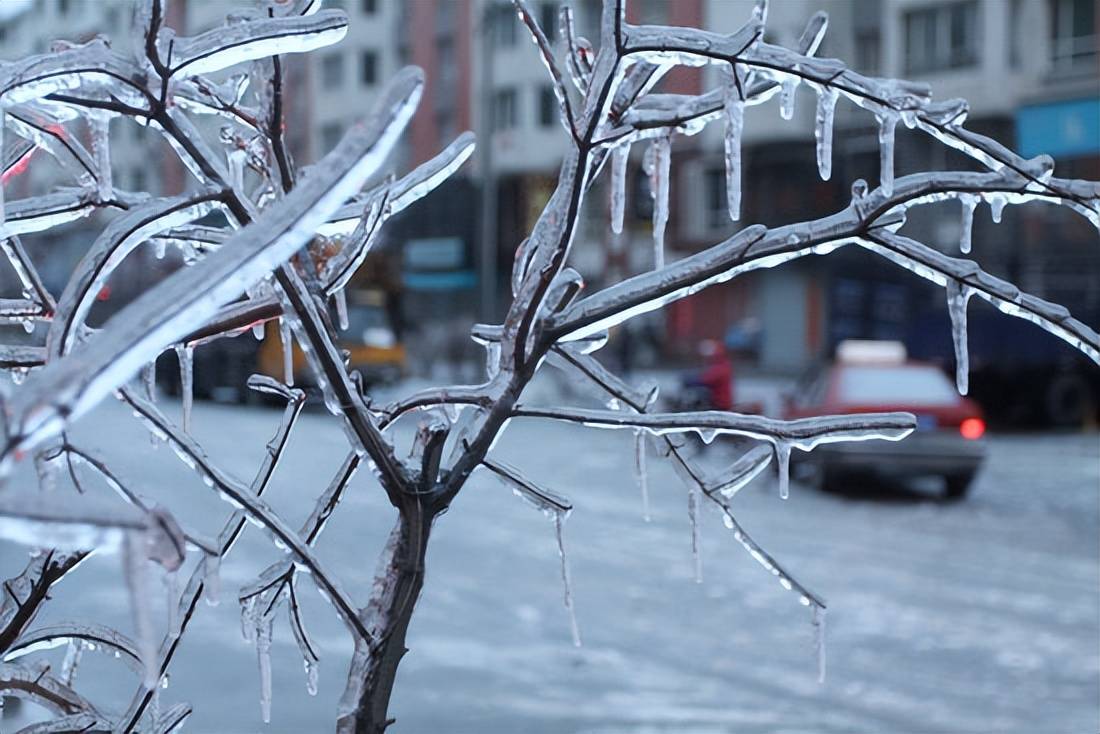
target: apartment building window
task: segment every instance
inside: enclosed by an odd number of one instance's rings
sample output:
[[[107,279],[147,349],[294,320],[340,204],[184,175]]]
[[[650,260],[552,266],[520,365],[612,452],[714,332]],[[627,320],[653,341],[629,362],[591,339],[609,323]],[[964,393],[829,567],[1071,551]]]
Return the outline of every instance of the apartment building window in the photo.
[[[371,86],[377,83],[377,54],[373,51],[365,51],[361,53],[360,72],[361,84],[364,86]]]
[[[1094,68],[1098,60],[1098,45],[1096,9],[1095,0],[1052,0],[1052,61],[1056,69],[1084,66]]]
[[[495,93],[492,102],[492,127],[494,131],[510,129],[516,127],[518,122],[517,97],[517,91],[513,88],[499,90]]]
[[[855,32],[855,69],[864,74],[875,75],[881,72],[881,41],[879,31],[875,29],[866,29]],[[826,55],[819,52],[819,56]]]
[[[372,15],[376,13],[378,9],[378,0],[361,0],[361,8],[363,14]]]
[[[501,47],[512,47],[516,45],[518,36],[517,31],[518,20],[515,13],[510,6],[496,5],[492,11],[492,19],[491,26],[495,45]]]
[[[326,89],[333,89],[342,86],[344,81],[344,59],[342,53],[332,53],[323,57],[321,63],[321,79],[322,87]]]
[[[540,88],[538,99],[538,117],[539,125],[543,127],[550,127],[556,124],[558,117],[558,102],[552,85],[545,85]]]
[[[342,138],[343,132],[343,125],[338,122],[324,124],[320,130],[321,140],[321,145],[323,153],[327,153],[336,147]]]
[[[703,218],[707,228],[712,230],[724,227],[729,225],[729,210],[726,189],[726,172],[724,167],[713,167],[705,170],[703,179],[704,191],[703,203],[704,209]]]
[[[552,42],[556,40],[557,35],[558,7],[557,3],[544,2],[539,7],[539,23],[548,40]]]
[[[972,66],[978,62],[979,52],[978,7],[977,0],[968,0],[907,12],[904,17],[905,33],[906,73],[921,73]]]

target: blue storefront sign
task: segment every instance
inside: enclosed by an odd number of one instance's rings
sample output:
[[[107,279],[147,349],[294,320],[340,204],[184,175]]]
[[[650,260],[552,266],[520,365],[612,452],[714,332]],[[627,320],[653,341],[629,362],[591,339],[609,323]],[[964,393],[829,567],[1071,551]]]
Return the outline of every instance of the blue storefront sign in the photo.
[[[1045,153],[1057,158],[1066,158],[1100,154],[1100,97],[1079,99],[1025,106],[1019,109],[1016,116],[1017,150],[1022,156],[1031,157]]]

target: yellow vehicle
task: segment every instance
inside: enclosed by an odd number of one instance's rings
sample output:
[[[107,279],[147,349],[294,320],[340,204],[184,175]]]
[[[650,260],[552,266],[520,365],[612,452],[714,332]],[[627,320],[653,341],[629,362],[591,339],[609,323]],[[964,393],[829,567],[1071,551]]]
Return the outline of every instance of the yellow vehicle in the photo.
[[[337,329],[338,348],[348,351],[350,368],[359,372],[365,384],[390,383],[404,376],[406,361],[405,346],[399,339],[387,306],[385,291],[377,289],[347,291],[347,329]],[[280,380],[284,379],[284,355],[279,329],[268,327],[259,350],[257,361],[259,372]],[[304,354],[296,342],[293,347],[292,360],[296,385],[314,385],[315,381]]]

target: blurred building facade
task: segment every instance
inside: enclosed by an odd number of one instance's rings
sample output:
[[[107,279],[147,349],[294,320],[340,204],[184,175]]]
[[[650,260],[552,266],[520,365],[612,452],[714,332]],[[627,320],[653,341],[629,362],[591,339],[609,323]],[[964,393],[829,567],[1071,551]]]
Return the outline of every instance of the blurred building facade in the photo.
[[[332,48],[288,59],[288,135],[298,163],[313,162],[334,146],[347,126],[366,113],[385,80],[404,64],[415,63],[426,70],[426,93],[393,167],[399,172],[432,156],[466,128],[479,133],[479,153],[445,191],[418,204],[387,233],[387,246],[396,251],[405,287],[429,297],[405,299],[440,314],[460,308],[500,316],[514,253],[550,195],[566,143],[549,79],[511,5],[500,0],[325,0],[324,6],[344,9],[352,20],[347,38]],[[770,3],[767,40],[792,46],[816,9],[829,12],[830,26],[818,55],[839,57],[861,73],[931,82],[936,99],[963,97],[970,101],[969,125],[1027,154],[1053,153],[1058,174],[1100,178],[1098,19],[1095,0],[785,0]],[[723,338],[735,327],[753,335],[753,358],[764,368],[795,371],[847,336],[905,338],[927,294],[908,288],[855,253],[841,252],[826,260],[815,258],[717,286],[671,307],[654,326],[671,352],[686,356],[702,338]],[[878,147],[874,117],[842,101],[837,110],[832,180],[820,181],[814,164],[814,94],[804,87],[797,92],[794,119],[781,120],[776,100],[748,110],[743,139],[743,223],[778,224],[814,218],[846,206],[852,180],[878,181]],[[987,268],[1051,299],[1099,297],[1094,229],[1050,207],[1008,208],[1002,227],[991,226],[982,206],[975,221],[974,252]],[[671,258],[695,252],[736,232],[725,208],[721,123],[674,142],[671,219],[667,239]],[[642,146],[635,146],[628,178],[628,227],[621,239],[609,235],[604,181],[593,187],[577,237],[574,264],[593,286],[652,267],[649,183],[641,170]],[[54,37],[82,40],[103,32],[124,45],[132,6],[126,0],[39,0],[0,27],[0,57],[46,50]],[[186,186],[185,176],[152,133],[128,123],[112,128],[117,180],[125,187],[168,193]],[[634,0],[627,5],[630,21],[698,26],[717,32],[735,32],[750,16],[753,0]],[[897,174],[969,164],[961,156],[898,126]],[[168,20],[182,35],[200,32],[220,23],[231,4],[198,0],[169,0]],[[946,203],[911,225],[928,244],[951,250],[961,228],[957,204]],[[679,70],[662,83],[665,91],[696,92],[716,84],[712,71]],[[578,32],[598,43],[599,0],[572,0]],[[547,0],[528,2],[553,42],[558,43],[558,4]]]

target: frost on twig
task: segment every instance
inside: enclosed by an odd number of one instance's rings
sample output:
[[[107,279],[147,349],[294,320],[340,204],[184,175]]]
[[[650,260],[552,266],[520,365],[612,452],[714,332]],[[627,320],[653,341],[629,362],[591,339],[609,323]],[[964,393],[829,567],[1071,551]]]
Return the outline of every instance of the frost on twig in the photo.
[[[1100,229],[1100,184],[1057,177],[1048,155],[1025,159],[991,138],[967,130],[964,100],[935,101],[927,85],[857,74],[839,60],[817,57],[828,26],[824,13],[814,14],[791,49],[767,40],[767,2],[759,1],[749,22],[731,34],[627,22],[626,0],[604,0],[597,39],[578,36],[570,6],[560,10],[561,48],[555,48],[524,1],[514,3],[554,89],[566,146],[556,187],[528,237],[515,244],[511,305],[503,323],[476,325],[471,336],[486,349],[486,376],[479,384],[432,387],[377,406],[349,369],[336,337],[347,321],[345,290],[392,218],[454,175],[473,152],[473,136],[464,132],[429,161],[402,175],[387,174],[386,161],[417,104],[423,83],[416,69],[396,74],[368,115],[322,160],[300,167],[286,148],[283,54],[304,53],[336,43],[347,34],[348,17],[313,0],[266,2],[207,32],[186,38],[166,27],[163,0],[137,0],[129,54],[117,53],[100,37],[0,67],[0,135],[4,178],[49,155],[66,177],[65,185],[21,199],[0,198],[0,249],[20,281],[19,297],[0,299],[0,322],[28,329],[49,323],[45,343],[20,339],[0,345],[0,365],[19,383],[4,400],[0,472],[31,456],[39,470],[39,489],[0,492],[0,534],[36,548],[24,572],[6,582],[0,608],[0,693],[35,699],[56,716],[30,730],[172,731],[189,716],[187,704],[160,707],[158,690],[202,600],[218,603],[221,565],[250,521],[264,532],[278,560],[238,592],[244,633],[256,647],[262,719],[273,712],[271,648],[282,608],[301,655],[308,692],[317,691],[320,654],[300,602],[304,572],[338,612],[355,648],[337,718],[339,730],[382,732],[408,626],[424,581],[430,531],[477,470],[491,473],[553,521],[573,642],[580,643],[562,528],[573,504],[490,454],[512,420],[554,420],[631,432],[634,450],[625,452],[648,516],[649,468],[655,460],[669,462],[685,484],[697,570],[704,508],[716,508],[737,543],[813,613],[820,675],[824,675],[824,602],[747,533],[732,509],[738,494],[774,462],[781,497],[788,496],[790,455],[825,442],[904,438],[915,422],[909,414],[831,416],[789,421],[719,412],[656,413],[654,388],[628,385],[596,360],[611,327],[746,273],[855,244],[945,288],[960,393],[968,390],[967,302],[975,296],[1055,334],[1100,363],[1100,336],[1059,306],[1022,292],[970,260],[973,215],[985,203],[998,223],[1005,207],[1039,202],[1067,207]],[[717,122],[723,129],[729,217],[743,220],[742,132],[747,118],[776,96],[781,117],[791,118],[799,90],[816,95],[813,136],[818,175],[832,178],[835,111],[846,99],[878,124],[880,170],[877,185],[853,181],[851,203],[828,216],[769,228],[751,223],[728,239],[687,257],[671,257],[674,141]],[[250,482],[220,468],[191,430],[195,350],[212,341],[271,328],[286,346],[282,379],[253,376],[247,386],[285,404]],[[112,467],[114,459],[71,444],[66,429],[112,395],[192,472],[196,491],[212,491],[229,506],[219,535],[210,541],[175,525],[170,509],[153,506]],[[641,151],[653,194],[653,269],[592,291],[570,265],[586,195],[607,168],[612,231],[624,229],[630,152]],[[346,453],[297,532],[265,499],[305,402],[295,370],[306,370],[348,438]],[[347,588],[314,548],[361,466],[368,466],[398,518],[370,589]],[[87,623],[32,627],[53,586],[93,551],[121,550],[134,610],[132,636]],[[137,123],[162,136],[194,179],[183,196],[157,197],[123,188],[111,175],[110,127]],[[58,295],[46,288],[19,240],[99,213],[111,216]],[[102,325],[87,323],[98,292],[137,251],[162,257],[169,247],[180,249],[185,266],[152,286]],[[94,646],[115,651],[141,676],[128,705],[111,720],[76,692],[80,659]],[[894,174],[898,124],[961,152],[983,169]],[[520,406],[523,390],[547,361],[593,388],[604,408]],[[958,259],[910,238],[904,226],[908,209],[956,200],[962,217]],[[689,432],[707,441],[725,433],[749,438],[754,445],[722,468],[703,470],[685,449]],[[184,397],[179,424],[153,403],[156,359],[166,351],[178,354]],[[662,92],[659,81],[683,66],[715,68],[717,86],[694,95]],[[167,574],[168,623],[152,618],[147,598],[152,574]],[[418,420],[412,453],[396,452],[397,423]],[[35,660],[38,652],[64,645],[67,654],[57,675]],[[215,143],[200,133],[199,116],[222,126]],[[186,581],[175,576],[187,556],[197,557]],[[305,352],[305,367],[293,363],[292,340]],[[88,148],[72,132],[79,126],[92,132]],[[104,483],[118,496],[96,493]]]

